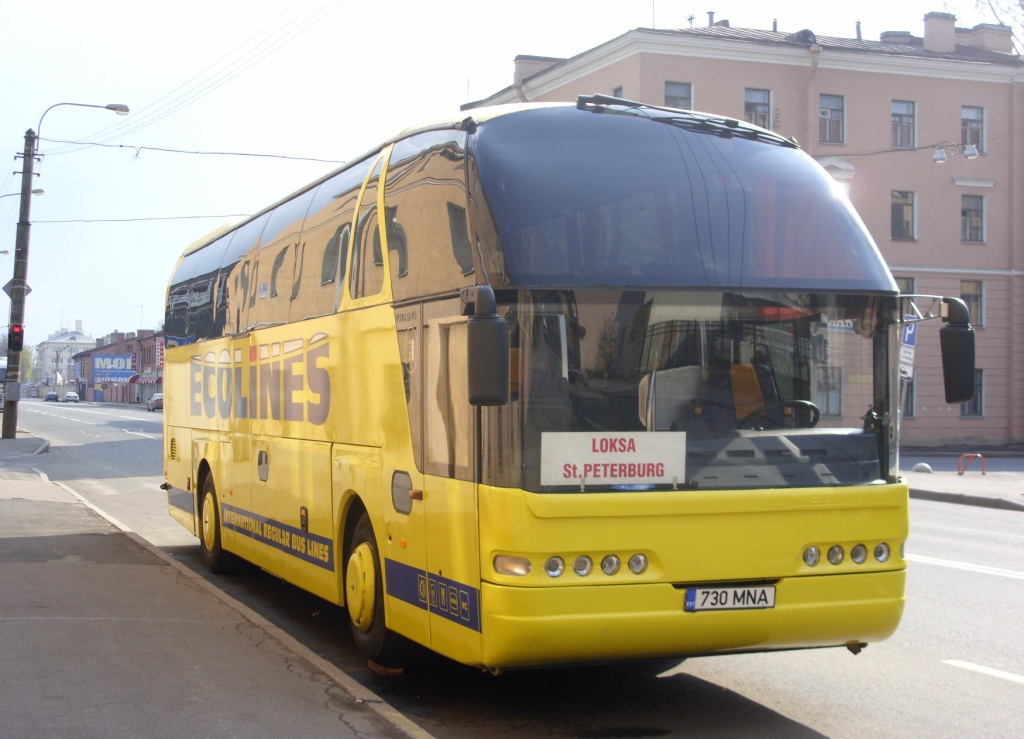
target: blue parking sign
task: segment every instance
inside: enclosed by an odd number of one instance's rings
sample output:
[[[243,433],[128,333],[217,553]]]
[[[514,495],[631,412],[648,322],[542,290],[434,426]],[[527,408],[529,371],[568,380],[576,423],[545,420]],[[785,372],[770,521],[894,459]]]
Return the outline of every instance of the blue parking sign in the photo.
[[[901,343],[906,346],[914,347],[916,346],[917,326],[917,322],[905,324],[902,335]],[[912,316],[908,316],[907,318],[912,318]]]

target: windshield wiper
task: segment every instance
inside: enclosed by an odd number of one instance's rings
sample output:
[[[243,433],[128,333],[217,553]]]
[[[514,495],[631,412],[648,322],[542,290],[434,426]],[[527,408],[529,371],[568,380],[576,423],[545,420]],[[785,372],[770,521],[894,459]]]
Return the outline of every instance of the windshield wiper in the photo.
[[[773,132],[731,118],[692,111],[653,105],[600,94],[585,96],[578,96],[576,108],[596,113],[611,112],[617,114],[626,114],[695,131],[713,134],[726,138],[737,136],[745,139],[756,140],[792,148],[799,148],[794,138],[787,139]],[[649,115],[654,111],[671,115]],[[614,110],[610,106],[617,106]]]

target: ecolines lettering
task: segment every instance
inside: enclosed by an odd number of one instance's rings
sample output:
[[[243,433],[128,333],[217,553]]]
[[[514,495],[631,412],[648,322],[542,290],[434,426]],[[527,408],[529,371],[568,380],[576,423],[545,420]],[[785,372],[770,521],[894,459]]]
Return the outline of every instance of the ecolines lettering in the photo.
[[[242,352],[236,351],[234,360],[226,350],[216,357],[211,353],[204,357],[194,356],[190,364],[190,415],[211,418],[267,419],[308,422],[319,426],[326,422],[331,398],[330,375],[322,360],[329,358],[330,344],[325,335],[319,334],[306,343],[300,340],[252,347],[246,361],[241,358]],[[304,393],[307,399],[295,400]]]

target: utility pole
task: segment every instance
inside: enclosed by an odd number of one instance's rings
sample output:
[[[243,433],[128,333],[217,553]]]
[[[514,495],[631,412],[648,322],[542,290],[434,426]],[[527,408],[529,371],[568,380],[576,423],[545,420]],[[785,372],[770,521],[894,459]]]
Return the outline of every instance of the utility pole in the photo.
[[[28,291],[27,272],[29,251],[30,215],[35,155],[36,133],[31,128],[26,131],[23,163],[19,221],[17,225],[13,278],[7,286],[11,301],[9,327],[24,326],[25,300]],[[21,391],[21,347],[8,351],[8,364],[2,430],[2,439],[15,439],[17,434],[18,411]]]

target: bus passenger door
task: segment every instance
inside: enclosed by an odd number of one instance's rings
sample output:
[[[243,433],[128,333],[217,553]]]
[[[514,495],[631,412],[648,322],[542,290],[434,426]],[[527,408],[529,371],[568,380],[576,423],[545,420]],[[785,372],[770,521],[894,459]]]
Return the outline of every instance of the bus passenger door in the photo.
[[[395,310],[405,399],[408,411],[408,427],[401,417],[385,429],[387,437],[394,439],[409,439],[411,443],[386,444],[382,494],[385,525],[381,545],[386,589],[389,596],[387,616],[389,627],[426,646],[431,646],[429,622],[429,574],[426,569],[426,536],[424,479],[420,471],[423,432],[421,403],[422,385],[419,339],[421,335],[420,306],[406,306]]]
[[[423,339],[420,348],[423,387],[422,399],[424,494],[423,506],[427,540],[426,564],[432,648],[456,659],[469,662],[479,659],[480,643],[480,614],[479,609],[480,561],[475,475],[474,409],[468,399],[467,322],[461,313],[458,299],[423,304]]]

